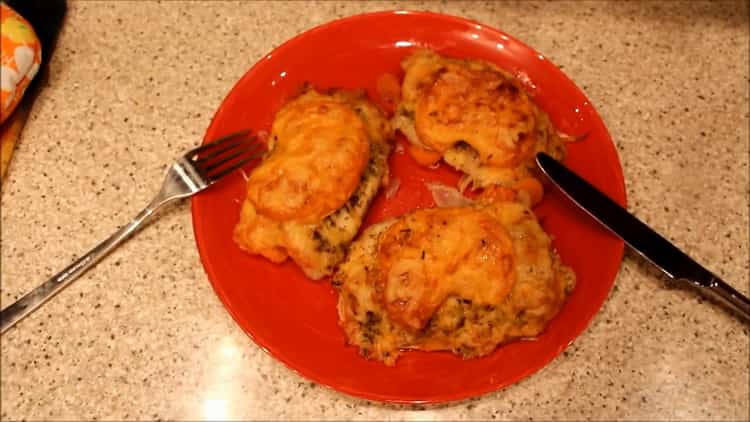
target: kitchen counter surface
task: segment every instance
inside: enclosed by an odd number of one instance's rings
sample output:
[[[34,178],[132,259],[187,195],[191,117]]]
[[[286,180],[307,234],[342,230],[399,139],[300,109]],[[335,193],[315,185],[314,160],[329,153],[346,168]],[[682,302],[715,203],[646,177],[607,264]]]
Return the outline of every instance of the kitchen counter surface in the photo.
[[[51,77],[35,105],[2,191],[2,304],[3,308],[102,239],[146,205],[161,179],[166,163],[198,142],[223,97],[248,68],[268,51],[299,32],[338,17],[383,9],[425,9],[468,17],[513,34],[558,64],[590,97],[607,124],[618,149],[626,177],[629,208],[747,295],[748,291],[748,156],[749,146],[748,3],[469,2],[441,3],[270,2],[74,1],[51,65]],[[632,252],[627,254],[610,297],[584,334],[546,368],[518,384],[480,398],[439,406],[384,405],[355,399],[304,380],[258,348],[233,321],[215,295],[203,271],[194,242],[188,203],[171,210],[41,309],[2,337],[0,414],[2,420],[159,419],[528,419],[737,420],[750,418],[749,327],[688,292],[670,285]]]

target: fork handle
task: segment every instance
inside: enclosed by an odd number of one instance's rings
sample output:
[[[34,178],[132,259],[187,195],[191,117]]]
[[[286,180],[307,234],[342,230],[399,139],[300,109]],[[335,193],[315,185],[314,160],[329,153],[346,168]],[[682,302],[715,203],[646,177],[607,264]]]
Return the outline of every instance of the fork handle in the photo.
[[[150,216],[168,201],[161,193],[131,221],[70,265],[0,312],[0,334],[3,333],[17,322],[35,310],[60,291],[96,264],[143,226]]]

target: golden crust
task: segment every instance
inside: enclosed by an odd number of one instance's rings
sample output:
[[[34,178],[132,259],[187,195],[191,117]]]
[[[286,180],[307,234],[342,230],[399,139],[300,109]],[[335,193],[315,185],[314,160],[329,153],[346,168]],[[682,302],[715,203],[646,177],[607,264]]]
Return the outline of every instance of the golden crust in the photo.
[[[481,162],[490,165],[504,167],[516,166],[530,157],[535,139],[534,127],[536,123],[535,108],[528,96],[512,81],[493,68],[476,69],[448,62],[436,75],[435,81],[426,88],[416,104],[415,113],[416,130],[422,144],[442,153],[462,140],[474,148],[479,154]]]
[[[286,104],[276,115],[271,131],[272,153],[251,173],[247,186],[247,197],[261,214],[271,219],[282,221],[292,220],[315,222],[343,205],[357,186],[362,172],[369,159],[369,142],[363,122],[348,102],[334,96],[323,95],[311,90]]]
[[[397,221],[381,234],[378,244],[379,294],[377,299],[382,303],[391,319],[412,330],[421,330],[434,313],[448,296],[457,295],[479,304],[497,304],[507,295],[514,280],[512,245],[509,235],[501,224],[490,215],[480,210],[468,208],[437,208],[419,210]]]
[[[276,115],[271,130],[268,153],[265,160],[253,170],[248,180],[246,198],[242,205],[239,221],[234,231],[235,242],[244,250],[262,255],[274,262],[282,262],[290,256],[310,278],[319,279],[332,273],[334,267],[343,259],[348,245],[356,234],[366,211],[379,188],[387,169],[387,156],[390,150],[389,141],[392,135],[390,125],[378,108],[360,91],[335,91],[324,94],[309,89],[286,104]]]
[[[340,323],[349,342],[359,347],[363,355],[393,365],[401,349],[449,350],[468,358],[489,354],[500,344],[517,338],[537,336],[557,313],[576,281],[572,271],[561,264],[546,235],[529,209],[516,201],[492,203],[476,203],[468,207],[418,211],[368,228],[351,246],[349,255],[334,276],[334,284],[339,290],[338,308]],[[452,250],[463,255],[465,260],[443,257],[430,263],[432,267],[420,266],[422,245],[427,253],[450,254]],[[398,277],[398,265],[404,265],[408,273],[408,290]],[[412,228],[415,239],[398,238],[403,227]],[[441,230],[442,221],[471,221]],[[415,308],[398,304],[400,300],[428,305]],[[493,250],[488,254],[481,240],[489,237]],[[402,245],[404,252],[397,251],[396,245]]]
[[[396,128],[402,131],[409,141],[425,149],[441,153],[447,163],[466,173],[478,188],[494,184],[509,185],[533,173],[533,158],[536,152],[545,151],[560,159],[564,153],[563,140],[557,134],[546,115],[537,107],[515,78],[495,65],[479,60],[459,60],[446,58],[428,50],[418,50],[402,63],[405,73],[402,89],[402,100],[393,121]]]

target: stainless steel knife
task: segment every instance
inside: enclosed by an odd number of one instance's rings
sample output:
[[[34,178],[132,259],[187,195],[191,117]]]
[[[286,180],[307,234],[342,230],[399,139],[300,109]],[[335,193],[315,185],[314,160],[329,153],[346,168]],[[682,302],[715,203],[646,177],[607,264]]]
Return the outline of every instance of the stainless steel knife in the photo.
[[[572,171],[545,153],[539,153],[536,157],[537,163],[543,172],[565,195],[602,225],[614,234],[624,240],[629,247],[641,255],[673,279],[690,283],[709,296],[726,304],[750,323],[750,300],[721,279],[699,264],[667,240]]]

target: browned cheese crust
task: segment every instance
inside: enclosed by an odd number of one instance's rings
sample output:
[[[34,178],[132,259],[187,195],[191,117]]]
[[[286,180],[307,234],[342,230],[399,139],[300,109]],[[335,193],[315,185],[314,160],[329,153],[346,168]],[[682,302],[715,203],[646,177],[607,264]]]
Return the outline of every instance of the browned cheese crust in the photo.
[[[446,163],[466,174],[465,180],[478,188],[494,185],[511,186],[525,177],[536,176],[533,160],[537,152],[544,151],[559,159],[563,158],[565,151],[564,143],[545,113],[539,109],[517,80],[507,72],[490,63],[479,60],[460,60],[443,57],[430,50],[418,50],[401,63],[405,72],[400,102],[393,120],[394,127],[402,132],[414,146],[441,154]]]
[[[332,273],[334,267],[343,259],[348,245],[356,234],[366,211],[378,190],[387,171],[386,159],[390,149],[389,141],[392,136],[390,125],[378,108],[362,92],[338,90],[323,94],[308,88],[304,93],[285,104],[275,117],[269,139],[269,151],[263,162],[255,168],[249,177],[246,196],[234,234],[235,242],[245,251],[262,255],[274,262],[282,262],[290,256],[310,278],[319,279]]]
[[[529,209],[518,202],[479,202],[467,207],[424,209],[369,227],[351,246],[349,255],[334,276],[334,284],[339,290],[338,316],[349,343],[358,346],[363,355],[393,365],[401,349],[449,350],[466,358],[486,355],[504,342],[538,335],[558,312],[575,283],[574,273],[562,264],[552,248],[550,239]]]

